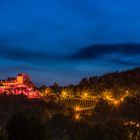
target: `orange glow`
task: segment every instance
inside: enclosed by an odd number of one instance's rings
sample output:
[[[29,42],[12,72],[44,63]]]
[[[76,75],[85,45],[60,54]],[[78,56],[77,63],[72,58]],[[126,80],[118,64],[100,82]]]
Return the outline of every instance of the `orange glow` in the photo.
[[[119,102],[116,100],[114,102],[115,105],[118,105]]]
[[[85,98],[87,98],[88,94],[89,93],[84,93],[82,97]]]
[[[66,90],[62,90],[61,93],[62,96],[65,97],[67,96],[67,91]]]
[[[109,99],[109,96],[106,96],[106,99]]]
[[[17,76],[17,80],[18,84],[22,84],[23,82],[23,76]]]
[[[78,114],[76,114],[75,117],[76,120],[79,120],[80,119],[80,115]]]
[[[115,99],[111,98],[112,97],[107,95],[105,96],[106,100],[111,101]]]
[[[78,106],[76,106],[75,111],[79,111],[80,109],[80,107]]]
[[[124,100],[124,98],[119,99],[123,102]]]
[[[88,94],[86,93],[84,93],[84,95],[86,98]]]
[[[127,95],[129,92],[127,89],[126,91]]]

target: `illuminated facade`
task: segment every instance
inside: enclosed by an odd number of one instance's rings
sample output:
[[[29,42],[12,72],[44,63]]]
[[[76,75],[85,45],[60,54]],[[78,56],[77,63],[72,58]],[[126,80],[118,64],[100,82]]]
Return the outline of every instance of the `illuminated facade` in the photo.
[[[9,78],[6,80],[0,80],[0,94],[4,93],[8,94],[12,94],[17,95],[23,94],[27,96],[29,97],[27,98],[39,98],[40,96],[40,95],[39,91],[35,90],[34,91],[34,87],[31,81],[30,80],[30,76],[24,73],[20,73],[16,78]]]

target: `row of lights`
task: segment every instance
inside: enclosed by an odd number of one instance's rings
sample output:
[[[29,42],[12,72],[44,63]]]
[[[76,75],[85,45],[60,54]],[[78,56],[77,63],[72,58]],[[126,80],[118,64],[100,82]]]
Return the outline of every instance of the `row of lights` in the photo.
[[[124,96],[119,99],[112,98],[112,96],[110,95],[105,95],[105,97],[104,98],[108,101],[114,104],[115,105],[117,105],[121,102],[123,102],[125,98],[129,95],[129,91],[126,91],[126,94]]]
[[[68,95],[67,91],[62,91],[61,93],[62,97],[66,97]],[[81,97],[83,98],[87,98],[88,97],[88,93],[84,93]]]
[[[125,97],[127,97],[129,94],[128,90],[127,92],[126,90],[126,94],[122,97],[119,99],[115,99],[110,96],[111,95],[106,95],[105,98],[106,100],[112,103],[116,106],[121,102],[123,102]],[[75,115],[75,119],[78,120],[80,119],[80,114],[78,113],[77,112],[81,110],[79,106],[76,106],[74,109],[76,113]],[[67,92],[65,91],[63,91],[62,94],[63,97],[66,97],[67,96]],[[88,97],[88,93],[84,93],[82,97],[82,98],[86,98],[85,99]]]

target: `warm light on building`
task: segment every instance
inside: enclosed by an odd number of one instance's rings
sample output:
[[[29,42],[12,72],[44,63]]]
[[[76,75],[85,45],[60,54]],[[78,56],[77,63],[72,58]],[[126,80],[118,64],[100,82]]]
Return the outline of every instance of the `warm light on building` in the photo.
[[[64,88],[61,92],[62,97],[64,98],[68,95],[66,90]]]
[[[19,84],[23,84],[23,76],[21,75],[22,76],[17,76],[17,79],[16,77],[17,80],[18,85]]]
[[[63,94],[61,95],[66,96],[66,92],[65,91],[61,93]]]
[[[40,95],[39,91],[35,90],[34,89],[31,80],[30,82],[30,78],[27,74],[23,73],[21,73],[15,78],[9,78],[6,80],[0,80],[0,85],[1,83],[0,90],[0,94],[4,93],[8,94],[12,94],[17,95],[23,94],[27,96],[29,97],[27,98],[36,98],[40,97]]]

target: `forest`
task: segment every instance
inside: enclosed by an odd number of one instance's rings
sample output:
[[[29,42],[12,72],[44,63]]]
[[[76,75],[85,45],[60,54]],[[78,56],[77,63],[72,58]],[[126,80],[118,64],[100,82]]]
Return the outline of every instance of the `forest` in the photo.
[[[99,76],[92,76],[87,78],[83,78],[77,85],[71,84],[67,86],[59,86],[56,82],[54,85],[47,87],[50,88],[50,92],[56,93],[60,94],[64,89],[66,91],[68,95],[74,95],[79,96],[86,92],[90,95],[93,96],[100,96],[106,92],[110,93],[116,98],[121,96],[126,93],[126,91],[133,95],[135,94],[139,94],[140,92],[140,67],[136,68],[124,71],[118,71],[110,73],[107,73],[103,75]],[[47,86],[43,85],[38,89],[43,93],[45,93],[45,88],[46,90]]]
[[[95,76],[87,78],[83,78],[77,85],[60,86],[56,83],[53,85],[48,87],[44,85],[39,88],[33,87],[39,89],[43,97],[35,99],[30,99],[23,95],[14,95],[10,94],[8,95],[4,93],[0,95],[0,140],[24,140],[28,139],[39,140],[98,140],[133,140],[140,139],[140,74],[140,68],[134,68],[136,69],[118,72],[108,73],[101,76]],[[60,101],[61,91],[66,91],[68,97],[72,95],[80,98],[81,95],[86,92],[90,96],[97,96],[98,100],[91,116],[81,116],[80,120],[75,118],[75,112],[72,108],[68,108]],[[110,96],[110,93],[113,99],[118,99],[124,95],[128,94],[120,104],[116,104],[112,105],[110,102],[103,98],[105,93]],[[48,92],[53,93],[51,97],[47,95]]]

